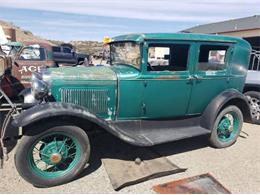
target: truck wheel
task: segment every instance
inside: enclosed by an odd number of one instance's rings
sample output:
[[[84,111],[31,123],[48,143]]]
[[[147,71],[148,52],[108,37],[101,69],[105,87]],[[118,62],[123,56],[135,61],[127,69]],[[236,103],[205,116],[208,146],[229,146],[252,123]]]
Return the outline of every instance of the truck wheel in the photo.
[[[250,110],[252,117],[252,122],[256,124],[260,124],[260,92],[253,91],[249,91],[244,94],[248,99],[248,102],[250,106]]]
[[[49,187],[59,185],[70,181],[76,177],[82,170],[88,161],[90,153],[90,143],[87,135],[81,128],[74,126],[56,126],[51,128],[46,128],[42,127],[42,133],[35,135],[26,135],[22,138],[15,155],[15,165],[20,175],[27,181],[37,187]],[[37,129],[30,128],[29,133]]]
[[[224,148],[230,146],[235,143],[239,135],[242,128],[243,120],[243,116],[239,108],[235,106],[229,106],[225,108],[224,108],[218,115],[215,121],[212,132],[210,138],[210,142],[213,147],[220,148]]]

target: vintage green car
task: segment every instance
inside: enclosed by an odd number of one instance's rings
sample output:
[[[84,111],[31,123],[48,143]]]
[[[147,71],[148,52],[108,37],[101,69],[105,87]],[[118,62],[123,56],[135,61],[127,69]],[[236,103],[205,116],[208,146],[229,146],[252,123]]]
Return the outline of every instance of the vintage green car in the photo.
[[[247,72],[251,47],[245,40],[231,37],[193,34],[130,34],[113,38],[110,43],[110,67],[76,67],[50,68],[45,71],[33,74],[32,93],[24,98],[26,103],[37,104],[15,116],[11,124],[16,127],[22,127],[21,138],[15,157],[16,168],[23,178],[34,185],[44,187],[58,185],[71,180],[80,173],[89,159],[91,148],[88,135],[92,130],[93,124],[123,140],[131,144],[139,146],[149,146],[201,135],[209,135],[209,139],[212,146],[219,148],[230,146],[237,140],[244,120],[250,121],[251,116],[247,99],[242,93]],[[6,135],[12,130],[7,129]]]

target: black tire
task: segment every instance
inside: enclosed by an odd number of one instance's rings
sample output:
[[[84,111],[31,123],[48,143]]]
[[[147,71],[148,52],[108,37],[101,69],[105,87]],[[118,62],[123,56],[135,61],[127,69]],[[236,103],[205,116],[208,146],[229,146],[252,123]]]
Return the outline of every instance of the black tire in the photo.
[[[68,126],[70,125],[62,126],[60,125],[56,126],[48,127],[48,125],[40,125],[43,127],[38,126],[30,127],[27,131],[28,134],[22,137],[21,141],[18,146],[15,156],[15,165],[20,175],[27,181],[37,187],[49,187],[58,185],[66,183],[74,179],[84,168],[89,159],[90,153],[90,143],[87,134],[80,128],[76,126]],[[77,140],[76,141],[77,148],[80,148],[79,152],[73,157],[77,160],[69,171],[65,173],[60,176],[53,178],[47,178],[40,175],[32,168],[32,164],[29,159],[31,153],[33,157],[34,146],[40,140],[45,138],[43,137],[54,133],[54,137],[60,133],[68,135],[69,137],[73,137],[73,140]],[[42,132],[36,135],[31,133],[36,129],[34,128],[38,128],[37,133],[40,129]],[[68,152],[71,150],[64,146]],[[39,151],[39,155],[43,155]],[[43,150],[40,148],[41,152]],[[46,167],[47,171],[48,173],[48,169]],[[46,146],[45,144],[43,148]],[[61,159],[59,163],[62,161]],[[74,160],[70,163],[74,162]],[[64,164],[68,162],[62,163]],[[66,143],[66,141],[63,142]]]
[[[215,120],[211,134],[210,139],[210,141],[209,139],[211,145],[216,148],[223,148],[228,147],[235,143],[241,131],[243,123],[243,115],[239,108],[235,106],[232,105],[225,108],[220,112]],[[227,114],[231,114],[233,115],[231,116],[236,118],[235,131],[234,128],[234,124],[233,126],[230,134],[230,138],[227,138],[227,140],[222,140],[222,138],[220,138],[219,131],[219,125],[223,117],[227,116]],[[232,138],[231,136],[232,134]]]
[[[250,110],[252,117],[252,123],[257,124],[259,124],[260,126],[260,92],[254,91],[249,91],[244,94],[246,97],[247,95],[249,106],[250,104]]]

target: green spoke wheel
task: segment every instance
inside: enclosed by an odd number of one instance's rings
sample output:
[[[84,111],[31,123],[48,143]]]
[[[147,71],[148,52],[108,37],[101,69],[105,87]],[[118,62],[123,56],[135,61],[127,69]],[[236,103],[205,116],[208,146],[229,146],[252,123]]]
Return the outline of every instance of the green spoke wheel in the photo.
[[[219,148],[227,147],[235,143],[240,133],[242,126],[243,120],[243,116],[239,108],[235,106],[228,106],[219,113],[215,121],[215,123],[211,134],[210,141],[213,146]]]
[[[72,170],[77,163],[79,162],[80,158],[80,146],[78,141],[71,135],[61,132],[54,132],[48,134],[36,141],[35,145],[32,145],[31,152],[28,153],[28,160],[31,168],[34,173],[42,177],[49,178],[55,178],[64,175]]]
[[[220,141],[227,142],[233,140],[236,135],[238,131],[239,125],[239,120],[238,116],[235,112],[231,112],[229,113],[224,115],[221,119],[217,127],[217,131],[218,137],[220,140]]]
[[[42,129],[42,133],[36,135],[24,136],[16,153],[15,158],[16,167],[21,176],[26,180],[36,186],[43,187],[48,187],[62,184],[70,181],[76,177],[82,170],[88,161],[90,153],[90,146],[87,134],[81,129],[75,126],[55,126],[50,128],[46,127],[41,128]],[[28,132],[33,132],[37,128],[41,127],[38,126],[28,130]]]

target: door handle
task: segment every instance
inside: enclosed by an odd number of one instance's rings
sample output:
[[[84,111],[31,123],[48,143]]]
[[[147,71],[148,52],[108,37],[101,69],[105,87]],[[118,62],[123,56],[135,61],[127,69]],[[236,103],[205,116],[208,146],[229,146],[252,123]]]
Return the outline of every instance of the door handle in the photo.
[[[187,78],[188,81],[190,81],[194,79],[195,78],[189,75]]]
[[[186,78],[188,84],[191,84],[194,79],[194,77],[190,75]]]

